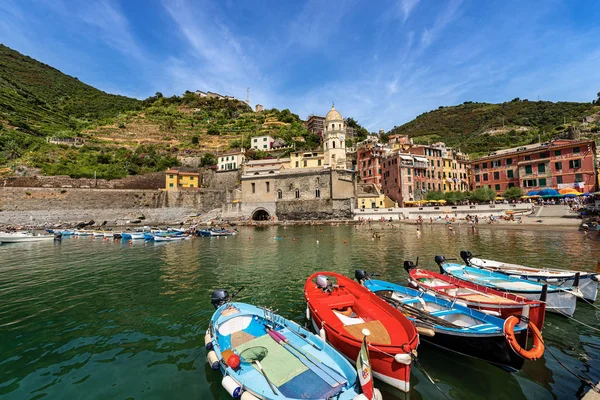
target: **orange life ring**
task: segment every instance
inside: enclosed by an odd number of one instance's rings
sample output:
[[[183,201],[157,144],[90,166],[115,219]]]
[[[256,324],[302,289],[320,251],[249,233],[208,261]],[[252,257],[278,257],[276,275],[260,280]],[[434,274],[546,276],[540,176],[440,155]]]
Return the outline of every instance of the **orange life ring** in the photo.
[[[516,338],[514,331],[515,327],[519,322],[519,318],[515,316],[509,316],[504,323],[504,333],[507,341],[514,351],[523,358],[530,360],[536,360],[542,357],[545,350],[545,346],[540,332],[533,322],[528,322],[528,328],[533,332],[533,347],[529,350],[524,349],[526,348],[521,347]]]

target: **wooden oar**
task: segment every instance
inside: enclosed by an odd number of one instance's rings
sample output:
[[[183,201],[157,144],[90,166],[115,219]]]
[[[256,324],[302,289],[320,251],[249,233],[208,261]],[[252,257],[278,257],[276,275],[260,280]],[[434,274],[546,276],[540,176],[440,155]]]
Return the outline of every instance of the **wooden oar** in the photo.
[[[378,296],[396,307],[406,311],[408,313],[413,315],[417,319],[425,323],[429,322],[433,325],[437,325],[445,327],[450,328],[456,329],[458,326],[443,319],[435,316],[433,316],[426,311],[420,310],[416,308],[397,300],[380,292],[375,292]]]

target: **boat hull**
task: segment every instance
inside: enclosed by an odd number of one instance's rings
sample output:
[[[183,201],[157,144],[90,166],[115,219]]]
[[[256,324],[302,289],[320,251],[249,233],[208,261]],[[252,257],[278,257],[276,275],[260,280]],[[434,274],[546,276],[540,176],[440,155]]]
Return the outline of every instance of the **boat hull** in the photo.
[[[500,291],[468,281],[422,269],[414,269],[409,271],[409,282],[412,286],[432,295],[439,297],[448,301],[452,301],[470,308],[490,314],[505,319],[512,315],[527,315],[530,319],[540,330],[543,329],[545,318],[546,304],[533,296],[529,298],[510,293]],[[438,289],[434,286],[427,285],[427,280],[444,282],[457,288],[478,292],[490,297],[490,301],[484,301],[480,299],[475,300],[472,295],[467,294],[463,296],[458,295],[454,292],[448,292],[444,289]]]
[[[23,236],[15,235],[14,237],[8,236],[0,236],[0,243],[24,243],[35,242],[52,241],[56,238],[52,235],[36,236]]]
[[[510,293],[533,300],[540,298],[542,294],[543,284],[509,276],[477,267],[473,267],[457,264],[452,264],[446,263],[441,265],[444,272],[459,279],[489,287],[502,292]],[[547,293],[546,306],[547,311],[570,317],[575,311],[577,297],[575,293],[579,290],[576,288],[562,288],[548,285]]]
[[[410,388],[410,367],[413,351],[418,347],[419,337],[413,324],[398,310],[358,283],[342,275],[331,272],[316,272],[307,279],[304,289],[308,310],[307,316],[318,331],[322,329],[328,342],[350,360],[356,360],[362,345],[364,328],[371,332],[367,339],[371,368],[377,378],[406,393]],[[325,290],[315,283],[326,279],[331,285]],[[333,280],[338,284],[332,285]]]
[[[580,297],[589,302],[595,302],[598,294],[598,283],[600,274],[588,272],[548,268],[548,269],[529,267],[523,265],[503,263],[496,261],[477,258],[468,258],[469,264],[475,267],[503,274],[507,276],[519,278],[538,283],[561,287],[570,287],[574,285],[575,281],[575,276],[578,272],[580,276],[579,281]]]
[[[373,374],[376,378],[397,389],[407,393],[410,389],[410,366],[396,362],[392,358],[385,354],[375,351],[370,345],[369,350],[369,358]],[[335,348],[349,360],[354,364],[358,356],[360,349],[360,345],[356,345],[355,341],[346,340],[335,332],[328,328],[326,323],[325,328],[327,342]],[[318,328],[322,322],[317,316],[316,319],[312,310],[311,312],[311,320],[316,332],[320,332]],[[394,349],[387,349],[393,353]]]

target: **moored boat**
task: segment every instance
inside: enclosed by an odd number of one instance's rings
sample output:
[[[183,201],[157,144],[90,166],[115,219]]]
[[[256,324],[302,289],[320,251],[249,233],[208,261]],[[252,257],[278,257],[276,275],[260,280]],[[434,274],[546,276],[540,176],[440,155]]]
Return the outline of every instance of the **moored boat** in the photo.
[[[30,242],[51,241],[55,240],[56,236],[48,234],[35,234],[28,232],[2,232],[0,235],[0,243],[23,243]]]
[[[92,231],[82,230],[76,230],[75,233],[75,235],[79,237],[92,236],[93,234],[93,232]]]
[[[481,268],[515,277],[537,282],[546,283],[556,286],[573,286],[579,273],[579,288],[583,299],[593,303],[596,299],[598,294],[598,283],[600,276],[598,272],[575,271],[571,270],[548,268],[537,268],[485,259],[473,256],[471,252],[463,250],[459,253],[466,265]]]
[[[512,293],[499,291],[490,287],[459,279],[455,277],[417,268],[413,262],[406,260],[403,265],[409,276],[409,284],[422,291],[464,306],[506,319],[512,315],[518,316],[522,315],[527,317],[541,330],[544,326],[547,290],[542,289],[539,300],[532,300]]]
[[[168,242],[185,240],[189,238],[189,236],[187,235],[182,235],[162,236],[158,236],[154,235],[154,241],[157,242]]]
[[[520,370],[524,362],[524,357],[516,352],[505,337],[505,320],[432,295],[407,287],[384,281],[371,279],[369,274],[359,270],[356,274],[356,278],[367,288],[399,310],[413,322],[420,334],[420,338],[424,341],[447,350],[483,360],[512,372]],[[527,341],[527,324],[521,323],[508,332],[513,335],[520,348],[524,348]],[[535,348],[535,355],[531,359],[537,359],[541,357],[544,351],[541,335],[537,330],[539,348]]]
[[[441,272],[456,277],[456,278],[492,288],[499,291],[511,293],[534,300],[540,299],[543,291],[547,291],[546,302],[546,311],[552,312],[570,317],[575,313],[578,288],[577,287],[577,279],[573,287],[558,287],[531,281],[475,267],[454,263],[450,263],[442,256],[436,256],[435,260],[439,267]]]
[[[316,399],[367,400],[366,396],[361,393],[357,378],[357,372],[349,362],[331,346],[299,325],[268,310],[243,303],[233,302],[225,290],[214,290],[212,297],[213,305],[217,308],[211,319],[205,338],[205,344],[208,352],[206,360],[213,370],[219,370],[223,374],[222,385],[234,399]]]
[[[362,344],[364,330],[370,332],[368,340],[373,375],[384,382],[404,392],[408,392],[410,387],[410,367],[413,355],[419,343],[419,337],[414,326],[402,313],[356,282],[342,275],[331,272],[318,272],[311,275],[305,283],[304,292],[307,303],[307,315],[316,330],[334,347],[352,361],[356,359]]]
[[[238,232],[234,230],[218,229],[211,229],[209,230],[210,236],[227,236],[236,235],[237,233]]]

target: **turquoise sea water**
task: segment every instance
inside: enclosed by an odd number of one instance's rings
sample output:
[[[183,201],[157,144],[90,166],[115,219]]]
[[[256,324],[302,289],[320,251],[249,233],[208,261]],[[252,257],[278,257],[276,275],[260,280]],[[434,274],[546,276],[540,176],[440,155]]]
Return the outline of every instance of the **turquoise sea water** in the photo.
[[[474,234],[463,226],[454,234],[441,227],[425,227],[418,237],[414,225],[381,231],[381,240],[373,241],[369,227],[337,226],[296,227],[241,228],[238,236],[226,238],[199,238],[178,243],[154,244],[110,242],[90,239],[66,239],[60,244],[37,243],[0,246],[0,399],[229,399],[220,385],[221,375],[206,367],[203,336],[213,310],[209,300],[212,289],[221,287],[231,289],[246,286],[236,300],[276,308],[281,315],[303,324],[305,320],[305,305],[302,289],[306,276],[317,270],[332,270],[351,276],[358,266],[382,274],[382,279],[405,283],[407,275],[401,267],[403,260],[420,257],[420,266],[434,270],[433,255],[441,254],[456,258],[461,248],[486,257],[532,265],[595,270],[600,254],[600,241],[585,238],[578,232],[480,230]],[[419,349],[419,359],[424,369],[449,397],[457,399],[567,399],[580,397],[588,389],[548,354],[538,362],[526,362],[522,372],[510,374],[486,363],[421,345]],[[548,314],[543,334],[548,348],[562,363],[575,372],[600,380],[600,332],[562,317]],[[379,383],[386,399],[436,399],[442,396],[418,367],[412,368],[411,393],[405,395]],[[600,311],[579,302],[575,318],[599,328]]]

